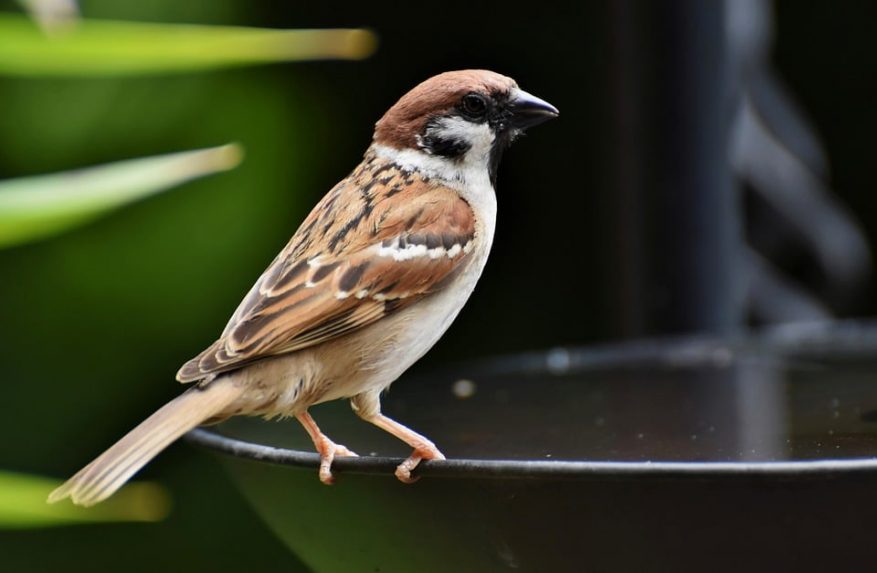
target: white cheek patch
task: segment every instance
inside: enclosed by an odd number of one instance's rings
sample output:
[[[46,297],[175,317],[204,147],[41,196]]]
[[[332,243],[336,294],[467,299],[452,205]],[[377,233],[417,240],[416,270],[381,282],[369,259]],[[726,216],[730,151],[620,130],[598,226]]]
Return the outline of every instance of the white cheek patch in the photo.
[[[466,161],[481,161],[488,157],[496,136],[487,123],[474,123],[463,118],[454,116],[439,118],[427,131],[428,135],[444,140],[455,140],[463,142],[468,145],[469,149],[465,154]]]

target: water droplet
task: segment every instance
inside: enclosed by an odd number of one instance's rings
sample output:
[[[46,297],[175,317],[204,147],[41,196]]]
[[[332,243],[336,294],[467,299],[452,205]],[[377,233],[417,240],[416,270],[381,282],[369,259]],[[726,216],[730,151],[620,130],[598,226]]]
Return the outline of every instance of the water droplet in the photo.
[[[565,349],[561,348],[557,348],[550,351],[547,356],[547,368],[551,373],[556,375],[565,374],[569,369],[571,361],[569,352]]]
[[[466,399],[471,397],[475,394],[477,387],[473,381],[466,379],[462,379],[455,381],[452,385],[452,392],[457,399]]]

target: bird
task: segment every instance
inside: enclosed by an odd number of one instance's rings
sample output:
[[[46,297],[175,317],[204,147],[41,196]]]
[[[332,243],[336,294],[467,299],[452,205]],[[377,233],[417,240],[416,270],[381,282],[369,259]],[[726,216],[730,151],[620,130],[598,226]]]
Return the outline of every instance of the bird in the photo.
[[[431,440],[381,413],[380,395],[440,339],[465,304],[482,273],[493,242],[497,210],[495,187],[499,162],[503,151],[527,129],[559,115],[556,107],[520,89],[514,79],[485,69],[444,72],[420,83],[403,96],[375,124],[373,138],[359,165],[320,200],[281,252],[252,286],[215,342],[180,368],[176,378],[191,387],[171,400],[50,494],[50,504],[69,497],[76,505],[91,506],[108,498],[166,447],[196,426],[217,423],[233,416],[295,417],[308,433],[320,457],[319,480],[330,485],[335,479],[331,468],[334,457],[357,455],[324,434],[307,410],[313,405],[346,398],[357,415],[413,447],[412,454],[397,467],[394,475],[406,484],[417,480],[411,473],[421,461],[446,459]]]

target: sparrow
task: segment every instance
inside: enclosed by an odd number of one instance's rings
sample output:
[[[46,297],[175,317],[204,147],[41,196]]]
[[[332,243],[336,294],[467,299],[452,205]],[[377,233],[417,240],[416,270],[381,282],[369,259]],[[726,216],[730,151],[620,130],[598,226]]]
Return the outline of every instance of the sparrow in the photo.
[[[405,95],[376,123],[373,139],[360,164],[322,198],[288,243],[246,295],[216,342],[180,368],[176,379],[192,386],[152,415],[49,495],[49,503],[70,497],[73,502],[87,507],[106,499],[167,446],[198,425],[216,423],[235,415],[298,418],[320,455],[319,480],[330,485],[334,480],[331,468],[334,457],[357,455],[324,435],[308,411],[310,406],[337,399],[349,399],[355,414],[412,446],[413,452],[394,472],[401,482],[415,481],[411,474],[420,461],[446,459],[432,441],[381,413],[380,394],[437,342],[464,306],[483,270],[493,241],[497,208],[495,189],[497,169],[503,150],[526,129],[559,115],[556,107],[520,89],[513,79],[484,69],[446,72],[420,83]]]

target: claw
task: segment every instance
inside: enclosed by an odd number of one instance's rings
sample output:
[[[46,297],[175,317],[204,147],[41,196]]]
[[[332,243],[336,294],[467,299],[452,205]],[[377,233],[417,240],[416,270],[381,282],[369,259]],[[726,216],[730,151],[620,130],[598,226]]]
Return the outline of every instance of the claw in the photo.
[[[330,469],[335,457],[357,457],[356,453],[344,446],[335,443],[324,434],[320,430],[313,418],[305,411],[296,416],[310,436],[320,456],[319,480],[326,485],[334,484],[335,479]]]
[[[431,441],[424,436],[380,413],[380,406],[377,393],[364,393],[353,398],[352,403],[355,411],[364,419],[410,445],[414,450],[410,456],[396,467],[395,475],[400,481],[407,484],[413,483],[420,478],[412,477],[411,473],[419,464],[423,460],[446,460],[445,456],[441,453]]]
[[[423,460],[446,460],[445,456],[433,445],[429,448],[415,449],[409,457],[396,467],[395,474],[397,479],[403,483],[408,484],[414,483],[421,478],[418,476],[411,477],[411,473],[419,464]]]
[[[335,483],[335,478],[330,468],[335,457],[359,457],[356,453],[342,445],[336,444],[324,436],[319,451],[321,457],[319,473],[319,478],[322,483],[326,485],[331,485]]]

